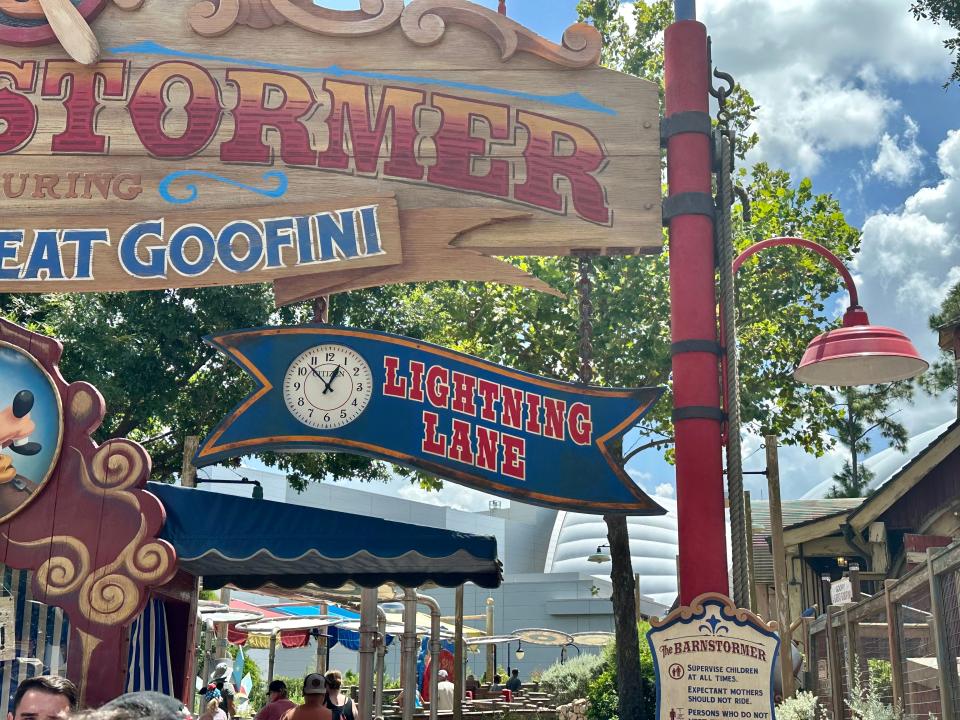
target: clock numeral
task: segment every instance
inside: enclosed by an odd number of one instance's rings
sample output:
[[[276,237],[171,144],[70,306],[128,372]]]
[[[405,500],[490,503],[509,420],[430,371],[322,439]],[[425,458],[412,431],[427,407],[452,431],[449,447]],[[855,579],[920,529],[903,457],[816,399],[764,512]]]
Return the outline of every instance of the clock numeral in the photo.
[[[356,389],[358,392],[362,392],[363,390],[363,385],[362,383],[358,383],[356,387]]]
[[[328,413],[324,415],[324,420],[325,422],[329,422],[331,421],[331,417],[329,413]]]
[[[354,376],[358,376],[360,371],[360,367],[358,366],[353,369],[353,374]]]
[[[316,366],[318,363],[318,357],[315,355],[310,358],[310,364]]]
[[[345,419],[347,417],[347,413],[345,409],[341,409],[340,413],[340,417],[341,419]]]
[[[298,375],[301,376],[306,376],[308,371],[308,367],[300,367],[298,370]]]
[[[358,400],[356,399],[355,398],[352,402],[352,406],[356,407],[358,404]]]
[[[304,398],[300,397],[299,399],[298,397],[297,405],[301,407],[304,406],[305,403]]]
[[[294,384],[294,388],[295,390],[299,390],[301,387],[301,383],[299,382],[295,382]]]
[[[309,408],[311,409],[308,409],[309,415],[309,417],[313,418],[314,410],[313,408]]]
[[[326,361],[329,362],[333,362],[335,359],[335,354],[331,352],[327,352],[329,353],[326,353]]]

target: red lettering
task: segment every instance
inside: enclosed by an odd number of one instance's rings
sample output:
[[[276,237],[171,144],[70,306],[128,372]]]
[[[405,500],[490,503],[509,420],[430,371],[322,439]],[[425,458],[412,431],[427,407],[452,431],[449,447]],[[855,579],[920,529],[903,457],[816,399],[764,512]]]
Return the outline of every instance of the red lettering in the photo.
[[[505,385],[502,388],[502,423],[506,426],[518,430],[522,428],[522,411],[524,394],[522,390],[518,390]]]
[[[579,216],[592,222],[609,225],[611,217],[604,190],[594,174],[602,170],[608,159],[598,139],[586,128],[534,113],[518,110],[516,120],[528,130],[529,140],[524,153],[526,164],[526,181],[515,187],[514,193],[516,200],[565,214],[567,213],[566,200],[558,191],[557,177],[565,177],[569,183],[573,207]]]
[[[384,366],[386,378],[383,387],[383,395],[388,396],[402,398],[406,398],[407,381],[405,377],[398,377],[398,371],[400,362],[398,357],[384,356]]]
[[[96,133],[95,124],[104,99],[123,99],[126,95],[126,62],[121,60],[107,60],[90,67],[84,67],[68,60],[47,60],[45,67],[44,80],[42,86],[42,98],[61,98],[66,112],[66,126],[63,132],[53,136],[51,147],[53,153],[80,153],[105,154],[108,150],[108,137]]]
[[[532,434],[541,434],[541,425],[539,415],[539,411],[541,403],[541,396],[537,394],[528,392],[526,395],[526,401],[528,408],[526,431]]]
[[[481,397],[481,417],[485,420],[492,422],[496,422],[496,415],[495,402],[500,399],[500,385],[481,378],[478,382],[478,390]]]
[[[436,162],[428,171],[428,181],[435,184],[503,197],[507,197],[509,193],[509,167],[506,160],[491,158],[488,148],[488,141],[474,134],[475,127],[481,122],[487,126],[490,140],[505,140],[509,138],[509,106],[468,100],[435,93],[431,99],[434,107],[442,112],[441,125],[434,137],[437,155]]]
[[[423,380],[425,372],[425,367],[423,363],[411,360],[409,364],[410,372],[410,381],[409,400],[423,403],[424,397],[423,384]]]
[[[467,464],[473,465],[473,456],[470,439],[470,432],[471,426],[468,422],[457,419],[452,419],[452,434],[448,454],[448,458]]]
[[[146,149],[151,155],[161,158],[188,158],[201,152],[211,142],[219,127],[222,113],[218,89],[213,77],[202,67],[187,62],[166,62],[153,66],[140,78],[128,107],[134,129]],[[186,118],[186,127],[176,136],[169,135],[164,128],[164,117],[169,113],[169,96],[172,86],[178,83],[185,85],[189,91],[189,97],[183,108]]]
[[[422,449],[424,452],[444,457],[446,456],[446,445],[447,439],[445,435],[439,433],[437,430],[439,419],[438,414],[427,411],[423,411],[423,418],[424,432],[422,444]]]
[[[221,161],[269,164],[273,162],[273,148],[266,143],[266,131],[272,128],[279,133],[281,160],[291,166],[316,165],[317,153],[312,149],[309,131],[303,123],[312,111],[315,100],[310,86],[302,79],[291,74],[273,71],[227,69],[226,80],[237,87],[238,102],[234,112],[235,129],[233,137],[220,147]],[[277,94],[282,98],[279,104],[275,102]]]
[[[5,126],[0,135],[0,153],[8,153],[17,151],[27,144],[34,134],[37,126],[38,113],[36,108],[29,98],[4,86],[0,91],[0,120]],[[37,64],[33,62],[18,63],[7,60],[0,60],[0,77],[5,77],[10,79],[15,90],[30,92],[34,90]]]
[[[481,426],[477,426],[477,452],[476,463],[477,467],[493,472],[497,471],[499,435],[497,431]]]
[[[565,439],[565,426],[566,402],[561,400],[556,400],[549,397],[544,397],[544,436],[561,441]]]
[[[451,406],[453,410],[465,414],[472,416],[476,416],[475,390],[476,392],[477,377],[454,371],[451,376],[453,388],[453,396]]]
[[[521,438],[516,437],[506,434],[502,434],[501,437],[504,453],[503,461],[501,469],[502,474],[508,477],[520,480],[525,480],[525,441]]]
[[[382,155],[388,158],[383,165],[384,173],[390,176],[421,180],[425,169],[417,163],[416,150],[417,140],[416,115],[419,108],[425,103],[426,95],[421,91],[387,87],[382,90],[377,114],[372,118],[372,89],[366,84],[326,79],[322,87],[331,95],[331,109],[327,121],[329,142],[327,149],[319,154],[318,163],[320,167],[347,171],[350,159],[346,151],[345,144],[348,124],[354,164],[357,172],[376,174],[380,167]],[[389,153],[383,153],[388,123],[390,128]]]
[[[447,369],[440,366],[431,366],[426,376],[426,390],[427,398],[432,405],[437,408],[447,408],[449,399],[449,373]]]
[[[579,402],[570,405],[567,425],[571,439],[578,445],[588,445],[591,443],[592,433],[591,410],[590,406]]]

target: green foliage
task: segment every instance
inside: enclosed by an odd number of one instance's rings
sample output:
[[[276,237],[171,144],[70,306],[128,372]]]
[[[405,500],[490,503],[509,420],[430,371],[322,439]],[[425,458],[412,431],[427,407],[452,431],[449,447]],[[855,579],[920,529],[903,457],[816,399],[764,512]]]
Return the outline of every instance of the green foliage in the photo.
[[[604,668],[605,662],[603,655],[586,653],[562,663],[558,662],[543,671],[540,682],[541,691],[549,693],[556,697],[558,704],[565,704],[575,699],[587,697],[589,684],[598,678]]]
[[[852,720],[903,720],[903,712],[900,708],[887,704],[880,682],[882,677],[871,673],[866,687],[864,687],[859,673],[855,673],[853,689],[845,699],[845,704],[850,708]]]
[[[603,662],[602,671],[595,680],[590,683],[587,694],[590,704],[587,716],[589,720],[619,720],[618,709],[617,676],[617,656],[615,643],[611,643],[604,648],[601,654]],[[654,720],[656,707],[656,691],[653,658],[646,635],[650,628],[649,622],[638,622],[640,669],[640,675],[642,686],[642,704],[645,714],[636,720]]]
[[[914,385],[909,382],[900,382],[882,386],[875,386],[865,389],[845,388],[838,393],[840,416],[832,427],[834,436],[850,453],[851,458],[834,477],[835,485],[827,496],[832,498],[861,497],[875,475],[861,463],[860,458],[868,454],[872,448],[871,434],[875,432],[890,442],[892,446],[902,452],[907,451],[907,429],[888,412],[891,404],[895,401],[904,402],[912,399]]]
[[[275,679],[285,682],[287,689],[287,698],[298,705],[303,703],[303,677],[290,677],[276,676]],[[252,707],[260,708],[263,704],[257,705],[256,704]]]
[[[359,685],[359,675],[353,669],[347,669],[343,674],[342,681],[342,685],[347,688],[355,685]]]
[[[953,73],[943,87],[947,87],[951,83],[960,83],[960,4],[955,0],[915,0],[911,5],[911,10],[917,20],[929,20],[937,24],[944,23],[957,32],[957,36],[944,41],[944,46],[954,58],[953,63]]]
[[[821,720],[825,715],[825,710],[819,704],[818,697],[811,692],[800,691],[795,695],[785,700],[775,708],[775,720]]]
[[[870,686],[876,689],[876,693],[882,698],[893,698],[892,664],[889,660],[877,659],[868,659],[868,673]]]
[[[954,355],[952,346],[941,350],[939,357],[932,367],[921,379],[921,384],[928,393],[936,394],[948,390],[952,391],[955,399],[956,394],[957,380]],[[940,327],[960,322],[960,283],[954,285],[942,303],[939,312],[930,316],[928,320],[930,329],[936,333]]]

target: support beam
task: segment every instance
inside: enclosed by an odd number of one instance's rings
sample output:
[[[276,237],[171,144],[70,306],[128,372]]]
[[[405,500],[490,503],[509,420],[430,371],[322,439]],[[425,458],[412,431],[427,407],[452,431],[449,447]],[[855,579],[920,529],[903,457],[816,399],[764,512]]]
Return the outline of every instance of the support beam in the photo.
[[[416,652],[417,648],[416,615],[417,596],[415,588],[404,588],[403,610],[404,629],[401,645],[401,673],[403,694],[402,713],[403,720],[412,720],[415,709],[416,693]]]
[[[936,650],[941,708],[941,718],[957,718],[954,705],[958,685],[957,670],[957,659],[950,649],[950,641],[941,591],[941,578],[933,572],[933,558],[942,551],[942,548],[927,548],[927,570],[929,581],[932,621],[932,634],[934,638]]]
[[[429,681],[430,695],[430,703],[429,714],[430,720],[437,720],[437,697],[440,665],[441,649],[440,606],[434,599],[428,596],[418,594],[418,601],[429,608],[431,619],[430,649],[431,657],[431,665]]]
[[[893,579],[884,580],[884,592],[886,608],[886,618],[887,634],[892,677],[893,706],[901,708],[904,697],[903,675],[901,646],[900,621],[899,614],[891,596],[891,590],[896,586],[897,581]]]
[[[767,475],[769,502],[769,519],[771,532],[777,613],[777,619],[779,624],[781,685],[784,698],[792,697],[795,691],[792,654],[793,650],[787,579],[786,557],[783,539],[783,523],[781,502],[777,435],[767,435],[765,439]]]
[[[373,720],[373,690],[374,656],[375,652],[374,643],[377,625],[377,588],[362,588],[361,593],[360,645],[360,685],[359,692],[360,720]]]
[[[462,715],[464,692],[464,641],[463,637],[464,621],[464,585],[459,585],[455,592],[455,626],[454,681],[455,682],[453,720],[462,720]]]

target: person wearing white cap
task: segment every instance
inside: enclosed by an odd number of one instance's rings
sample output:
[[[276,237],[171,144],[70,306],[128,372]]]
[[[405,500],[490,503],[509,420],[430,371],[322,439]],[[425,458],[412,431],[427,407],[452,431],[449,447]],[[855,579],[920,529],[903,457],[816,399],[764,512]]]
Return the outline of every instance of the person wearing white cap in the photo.
[[[453,683],[448,680],[448,674],[446,670],[442,669],[438,672],[438,681],[436,697],[431,700],[436,703],[437,712],[452,712],[454,703],[454,696],[455,688]]]

